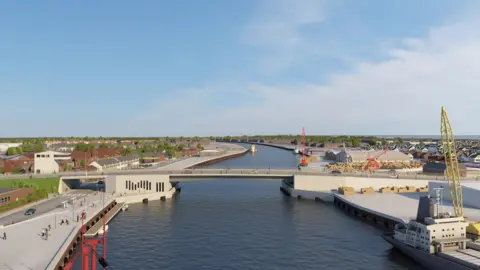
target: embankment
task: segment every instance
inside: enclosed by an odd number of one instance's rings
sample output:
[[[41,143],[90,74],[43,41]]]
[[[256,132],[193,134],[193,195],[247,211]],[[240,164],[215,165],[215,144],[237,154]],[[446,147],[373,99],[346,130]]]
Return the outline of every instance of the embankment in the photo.
[[[250,150],[246,149],[242,152],[236,153],[235,154],[225,155],[217,157],[204,161],[198,163],[191,166],[186,167],[185,169],[193,169],[202,167],[216,163],[226,160],[233,159],[244,155]]]

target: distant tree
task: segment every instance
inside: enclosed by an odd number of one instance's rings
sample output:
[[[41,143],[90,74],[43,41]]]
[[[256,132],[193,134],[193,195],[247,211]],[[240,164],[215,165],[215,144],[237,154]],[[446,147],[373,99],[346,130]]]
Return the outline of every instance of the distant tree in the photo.
[[[204,150],[204,148],[199,142],[196,147],[196,148],[200,150]]]
[[[174,149],[170,148],[165,150],[167,155],[170,157],[172,157],[172,158],[177,156],[177,153]]]
[[[7,150],[6,154],[9,155],[14,155],[18,154],[18,152],[17,147],[9,147]]]
[[[359,147],[361,142],[359,138],[355,137],[350,137],[349,141],[349,145],[352,147]]]
[[[80,162],[80,166],[83,167],[85,167],[85,160],[81,160]]]
[[[99,148],[108,148],[108,145],[105,143],[101,143],[99,146]]]
[[[32,146],[28,144],[24,144],[21,146],[22,152],[27,152],[31,150],[32,148]]]
[[[132,153],[132,149],[131,148],[127,146],[128,147],[123,148],[121,152],[122,155],[125,156],[126,156]]]
[[[44,150],[44,145],[42,144],[35,144],[33,148],[34,152],[43,152]]]
[[[95,149],[95,145],[91,144],[78,144],[75,146],[75,150],[80,151],[87,152]]]

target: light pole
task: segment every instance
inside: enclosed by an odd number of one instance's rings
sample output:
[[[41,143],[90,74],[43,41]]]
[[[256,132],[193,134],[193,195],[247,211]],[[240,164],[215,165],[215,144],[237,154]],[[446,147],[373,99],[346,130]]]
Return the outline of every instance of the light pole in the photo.
[[[442,206],[442,195],[443,187],[439,187],[441,188],[434,188],[434,189],[436,193],[436,197],[437,213],[437,217],[441,216],[440,215],[440,211],[443,211]]]
[[[75,219],[75,199],[72,199],[72,221],[76,220]]]

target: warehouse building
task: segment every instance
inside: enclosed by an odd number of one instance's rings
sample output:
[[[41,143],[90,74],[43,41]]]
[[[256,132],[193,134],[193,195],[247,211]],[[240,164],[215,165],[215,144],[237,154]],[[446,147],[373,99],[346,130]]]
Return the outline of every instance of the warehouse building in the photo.
[[[442,175],[442,177],[445,173],[446,167],[445,163],[439,162],[427,162],[423,167],[423,173],[427,174],[438,175]],[[459,172],[461,177],[465,177],[468,175],[468,171],[464,164],[458,164],[459,168]]]
[[[378,162],[408,162],[413,161],[413,156],[405,154],[399,151],[393,151],[389,150],[385,152],[384,150],[373,151],[351,150],[342,150],[336,154],[336,162],[348,163],[365,162],[369,158],[377,157]]]

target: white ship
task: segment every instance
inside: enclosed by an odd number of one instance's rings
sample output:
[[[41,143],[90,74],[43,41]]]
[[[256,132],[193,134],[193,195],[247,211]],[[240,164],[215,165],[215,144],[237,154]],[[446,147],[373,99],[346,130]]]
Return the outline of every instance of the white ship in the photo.
[[[250,147],[250,152],[254,153],[257,152],[256,148],[254,144],[253,143]]]
[[[480,269],[480,263],[478,259],[480,256],[480,245],[473,243],[466,236],[466,229],[469,224],[461,217],[451,217],[449,213],[445,214],[441,214],[434,217],[433,212],[433,204],[430,197],[421,197],[419,204],[419,210],[417,216],[417,220],[411,221],[406,224],[397,223],[393,233],[384,234],[382,238],[424,267],[433,270],[441,269],[456,270]]]

